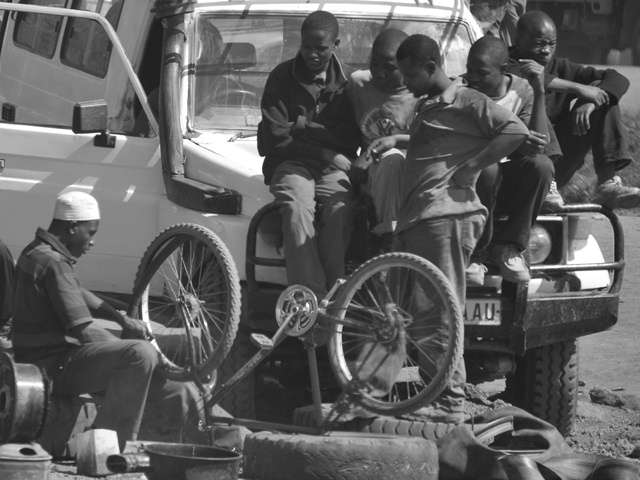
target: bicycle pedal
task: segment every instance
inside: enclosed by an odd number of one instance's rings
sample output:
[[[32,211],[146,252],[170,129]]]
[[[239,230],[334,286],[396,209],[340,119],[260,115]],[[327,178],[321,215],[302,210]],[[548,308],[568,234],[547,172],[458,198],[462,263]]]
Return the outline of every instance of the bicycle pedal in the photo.
[[[269,350],[273,349],[274,345],[272,340],[265,335],[257,333],[254,333],[250,335],[251,342],[257,347],[262,350]]]

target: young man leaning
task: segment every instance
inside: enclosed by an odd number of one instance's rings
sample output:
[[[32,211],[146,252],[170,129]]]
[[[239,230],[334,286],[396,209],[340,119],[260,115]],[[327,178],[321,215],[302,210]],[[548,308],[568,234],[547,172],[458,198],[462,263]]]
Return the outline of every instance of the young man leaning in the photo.
[[[513,113],[494,103],[484,94],[466,87],[458,87],[447,90],[452,83],[442,69],[442,60],[438,44],[432,39],[423,35],[412,35],[401,44],[397,52],[398,65],[408,88],[420,100],[416,109],[417,115],[412,124],[400,194],[402,201],[398,215],[397,236],[395,249],[420,255],[438,266],[451,283],[461,305],[465,303],[465,269],[485,223],[486,209],[480,202],[474,188],[480,171],[516,150],[528,136],[529,130]],[[453,378],[440,397],[422,412],[436,421],[461,422],[464,417],[464,384],[466,377],[463,358],[459,357]],[[436,338],[417,342],[426,349],[443,350],[446,340]],[[414,324],[411,328],[417,330],[422,326]],[[429,365],[419,365],[427,372]],[[387,139],[386,146],[395,142]]]

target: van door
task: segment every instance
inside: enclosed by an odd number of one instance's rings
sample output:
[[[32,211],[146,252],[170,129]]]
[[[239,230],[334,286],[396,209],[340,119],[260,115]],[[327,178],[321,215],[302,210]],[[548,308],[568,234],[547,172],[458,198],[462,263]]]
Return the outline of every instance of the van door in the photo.
[[[93,290],[130,293],[139,257],[157,232],[156,202],[164,193],[156,122],[141,86],[112,27],[117,25],[119,16],[125,15],[128,4],[147,4],[138,0],[82,1],[89,9],[84,12],[21,4],[1,4],[0,9],[10,10],[0,53],[0,98],[2,102],[2,121],[0,125],[0,235],[15,255],[31,240],[37,226],[47,227],[51,219],[54,200],[61,191],[77,189],[92,193],[100,203],[102,218],[94,249],[78,264],[79,275],[85,286]],[[97,134],[75,134],[72,130],[73,107],[76,103],[102,99],[107,102],[109,122],[108,142]],[[68,7],[69,1],[29,1]],[[147,10],[147,16],[141,27],[139,17],[137,31],[148,28],[151,14]],[[107,6],[107,20],[94,12],[103,12]]]

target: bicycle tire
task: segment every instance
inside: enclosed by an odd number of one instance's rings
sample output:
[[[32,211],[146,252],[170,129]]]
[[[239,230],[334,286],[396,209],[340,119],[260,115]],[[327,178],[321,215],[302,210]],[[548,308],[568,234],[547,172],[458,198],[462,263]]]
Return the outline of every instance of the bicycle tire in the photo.
[[[207,380],[221,364],[230,350],[236,336],[241,313],[241,293],[238,273],[230,253],[218,236],[206,228],[195,224],[184,223],[171,226],[160,233],[151,243],[143,255],[136,276],[129,315],[145,322],[157,338],[162,359],[163,371],[166,377],[175,380],[191,380],[196,375],[202,380]],[[185,323],[185,317],[177,311],[183,307],[190,307],[195,314],[190,314],[192,322]],[[166,336],[172,344],[165,346],[161,340],[162,334],[167,332],[170,327],[173,336]],[[197,331],[200,335],[198,341],[193,341]],[[150,306],[150,296],[154,304]]]
[[[428,357],[417,341],[424,342],[427,338],[418,338],[418,329],[430,329],[434,327],[420,326],[408,327],[406,332],[407,354],[402,370],[412,370],[412,374],[404,378],[418,377],[418,381],[406,381],[401,391],[396,382],[386,401],[361,389],[354,400],[370,411],[384,415],[398,415],[408,413],[432,402],[443,391],[453,374],[457,360],[462,355],[463,341],[463,317],[461,307],[449,282],[442,272],[428,260],[410,253],[394,252],[375,257],[358,268],[347,280],[338,293],[335,300],[328,309],[329,314],[338,318],[329,345],[330,364],[339,383],[343,388],[347,388],[354,377],[349,365],[352,359],[345,356],[343,337],[349,335],[348,328],[341,323],[346,317],[360,315],[364,311],[370,318],[374,309],[380,310],[376,317],[385,317],[379,306],[370,308],[353,301],[361,288],[365,288],[369,280],[384,275],[383,282],[399,277],[404,284],[414,279],[412,293],[403,293],[399,287],[394,299],[397,305],[408,296],[415,300],[417,285],[426,293],[433,294],[427,298],[434,306],[438,306],[443,316],[438,315],[446,327],[447,335],[445,348],[434,362],[427,376],[424,357]],[[351,335],[357,339],[362,334],[358,332]],[[405,313],[407,305],[398,305]],[[371,296],[371,292],[367,290],[367,296]],[[411,394],[413,387],[416,394]],[[421,355],[418,359],[415,352]],[[363,303],[362,297],[357,298]]]

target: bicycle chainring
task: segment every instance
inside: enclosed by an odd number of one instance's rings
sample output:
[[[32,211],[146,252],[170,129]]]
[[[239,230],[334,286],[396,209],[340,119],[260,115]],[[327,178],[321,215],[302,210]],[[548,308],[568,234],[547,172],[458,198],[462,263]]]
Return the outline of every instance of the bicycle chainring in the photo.
[[[287,336],[299,337],[305,334],[315,325],[318,311],[318,303],[317,298],[313,291],[309,288],[301,285],[293,285],[286,288],[280,295],[276,304],[275,311],[276,320],[279,327],[287,321],[289,325],[286,331]]]

